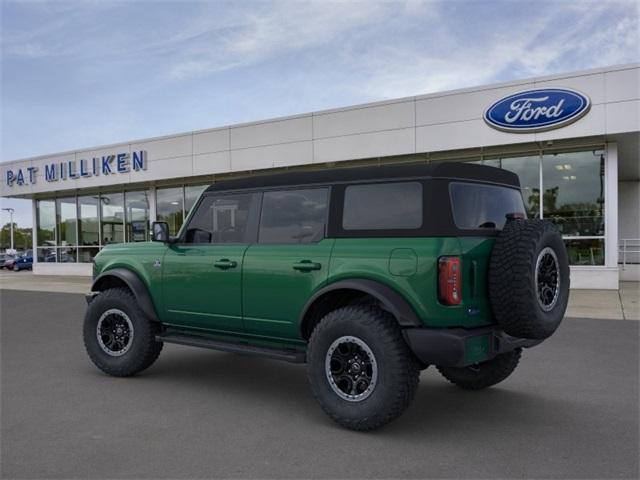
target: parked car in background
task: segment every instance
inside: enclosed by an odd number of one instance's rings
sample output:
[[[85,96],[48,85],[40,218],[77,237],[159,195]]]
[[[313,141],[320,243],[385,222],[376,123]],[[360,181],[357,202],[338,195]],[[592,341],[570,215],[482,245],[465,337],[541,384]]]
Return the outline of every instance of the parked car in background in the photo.
[[[16,259],[16,255],[10,254],[6,254],[4,259],[2,262],[2,268],[11,269],[13,269],[14,264]]]
[[[15,258],[15,259],[11,268],[16,271],[27,269],[32,269],[33,263],[33,254],[32,250],[28,250],[23,254]]]
[[[3,269],[4,267],[5,261],[12,255],[5,253],[0,253],[0,269]]]

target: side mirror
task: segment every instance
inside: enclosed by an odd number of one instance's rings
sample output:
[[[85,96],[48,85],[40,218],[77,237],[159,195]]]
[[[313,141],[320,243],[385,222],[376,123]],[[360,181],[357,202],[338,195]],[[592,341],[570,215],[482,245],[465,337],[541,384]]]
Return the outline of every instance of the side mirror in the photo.
[[[158,242],[169,243],[169,228],[167,222],[153,222],[152,227],[152,240]]]

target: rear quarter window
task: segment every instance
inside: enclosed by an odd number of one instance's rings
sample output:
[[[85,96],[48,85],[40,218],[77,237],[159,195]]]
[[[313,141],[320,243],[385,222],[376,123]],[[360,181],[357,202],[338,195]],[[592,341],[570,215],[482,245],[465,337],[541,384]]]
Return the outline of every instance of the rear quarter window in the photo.
[[[345,190],[343,214],[343,230],[381,230],[414,229],[421,228],[423,221],[423,203],[422,184],[417,182],[398,182],[347,186]]]
[[[449,187],[454,222],[459,229],[502,229],[506,221],[506,215],[510,213],[518,213],[526,216],[521,192],[517,189],[491,185],[456,182],[452,182]]]

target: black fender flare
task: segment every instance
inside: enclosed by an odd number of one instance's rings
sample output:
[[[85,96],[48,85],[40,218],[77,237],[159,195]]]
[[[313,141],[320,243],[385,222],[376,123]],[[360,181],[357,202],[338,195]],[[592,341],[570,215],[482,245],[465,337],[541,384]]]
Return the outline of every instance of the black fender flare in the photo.
[[[424,326],[416,314],[413,308],[402,295],[390,287],[377,281],[368,279],[348,279],[335,282],[324,287],[315,293],[306,303],[299,317],[298,322],[300,333],[302,336],[303,321],[311,306],[322,296],[332,291],[345,289],[361,291],[377,299],[383,306],[387,310],[394,316],[401,327],[419,327]]]
[[[124,282],[134,295],[140,308],[145,316],[149,319],[156,322],[160,322],[159,318],[156,311],[150,294],[146,286],[137,274],[130,270],[125,268],[114,268],[103,272],[94,279],[90,292],[99,292],[105,289],[101,287],[109,277],[114,277]]]

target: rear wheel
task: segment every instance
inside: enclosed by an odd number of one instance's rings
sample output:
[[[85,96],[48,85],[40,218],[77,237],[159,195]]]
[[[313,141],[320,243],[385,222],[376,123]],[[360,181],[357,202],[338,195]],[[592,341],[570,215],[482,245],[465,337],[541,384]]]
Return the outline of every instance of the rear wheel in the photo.
[[[100,293],[91,302],[86,313],[83,332],[85,347],[90,358],[95,365],[104,372],[114,376],[131,376],[149,367],[158,357],[162,348],[163,344],[154,340],[159,328],[157,324],[151,321],[142,313],[132,293],[127,288],[113,288]]]
[[[389,314],[373,306],[351,306],[335,310],[324,317],[312,333],[307,350],[308,375],[314,396],[326,413],[339,424],[352,430],[373,430],[395,419],[408,407],[416,392],[419,379],[419,367],[404,340],[395,319]]]
[[[489,361],[466,367],[459,368],[449,367],[437,367],[438,371],[448,380],[452,383],[462,388],[470,390],[478,390],[492,386],[504,380],[514,371],[518,364],[521,356],[521,349],[515,350],[499,355]]]

